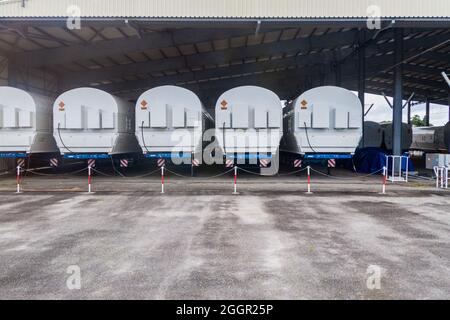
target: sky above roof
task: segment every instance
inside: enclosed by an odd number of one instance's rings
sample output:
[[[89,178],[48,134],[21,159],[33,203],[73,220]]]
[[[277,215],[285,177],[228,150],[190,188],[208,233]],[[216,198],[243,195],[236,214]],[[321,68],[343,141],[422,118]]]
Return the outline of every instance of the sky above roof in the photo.
[[[392,110],[388,104],[385,100],[383,96],[376,95],[372,94],[366,94],[366,111],[372,103],[374,105],[370,112],[366,115],[366,120],[371,121],[381,122],[386,121],[392,121]],[[449,120],[449,106],[432,104],[430,106],[430,123],[433,125],[442,125],[446,124]],[[411,110],[411,117],[417,114],[422,118],[425,116],[425,103],[413,106]],[[403,111],[403,121],[407,123],[407,107]],[[392,104],[392,98],[388,97],[389,100]]]

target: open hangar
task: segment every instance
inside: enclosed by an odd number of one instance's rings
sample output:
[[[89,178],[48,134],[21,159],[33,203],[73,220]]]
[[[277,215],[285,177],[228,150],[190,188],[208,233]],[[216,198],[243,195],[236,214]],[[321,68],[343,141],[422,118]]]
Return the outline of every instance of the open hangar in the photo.
[[[14,177],[0,179],[0,299],[368,299],[441,299],[450,297],[448,277],[449,239],[448,193],[418,183],[389,185],[387,195],[380,195],[381,181],[380,177],[354,178],[348,182],[313,176],[313,195],[304,195],[306,183],[301,177],[254,179],[239,184],[239,196],[231,195],[231,177],[221,180],[169,180],[165,196],[159,193],[159,178],[130,179],[95,177],[95,194],[84,193],[87,179],[85,175],[72,177],[25,177],[25,193],[13,195]],[[448,105],[449,90],[440,73],[450,71],[450,6],[447,0],[423,1],[413,0],[379,1],[381,29],[367,29],[369,1],[295,0],[157,1],[81,0],[0,0],[0,84],[14,86],[54,98],[67,89],[85,86],[96,87],[133,101],[146,89],[165,84],[179,85],[196,92],[212,115],[215,102],[223,91],[241,85],[259,85],[272,90],[285,100],[291,100],[308,89],[322,85],[338,85],[357,92],[364,106],[364,93],[383,94],[393,97],[394,153],[400,154],[402,111],[405,101],[415,93],[407,108],[426,102],[428,115],[431,103]],[[82,276],[80,291],[66,288],[68,266],[79,266]],[[67,29],[68,10],[74,3],[81,11],[81,29]],[[369,268],[379,266],[382,273],[380,288],[369,288],[366,281]]]
[[[394,97],[393,113],[395,154],[400,154],[400,132],[402,103],[415,93],[407,109],[417,103],[426,103],[428,119],[430,103],[448,105],[448,87],[440,73],[450,70],[450,23],[448,18],[449,6],[445,1],[435,1],[432,6],[425,6],[420,1],[378,2],[381,14],[379,29],[369,30],[371,22],[367,16],[370,3],[363,1],[345,1],[337,7],[333,1],[282,1],[276,4],[270,1],[229,1],[226,5],[218,1],[193,1],[188,5],[182,1],[152,1],[151,5],[143,1],[135,1],[132,7],[120,1],[95,1],[95,5],[88,1],[58,1],[51,4],[47,1],[28,0],[24,1],[3,1],[0,5],[0,54],[2,58],[2,82],[54,97],[67,89],[84,86],[95,87],[133,101],[145,90],[159,85],[172,84],[185,87],[197,93],[206,107],[214,114],[212,109],[219,95],[228,89],[241,85],[259,85],[274,91],[283,100],[291,100],[310,88],[322,85],[336,85],[357,91],[364,106],[364,93],[385,94]],[[79,29],[71,16],[67,19],[69,13],[81,16]],[[72,22],[74,29],[68,27]]]

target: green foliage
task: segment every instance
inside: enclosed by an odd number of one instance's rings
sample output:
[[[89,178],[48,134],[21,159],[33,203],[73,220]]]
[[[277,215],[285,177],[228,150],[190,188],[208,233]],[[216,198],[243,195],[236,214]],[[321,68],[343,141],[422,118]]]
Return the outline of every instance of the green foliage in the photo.
[[[412,119],[411,120],[411,124],[416,127],[422,127],[427,126],[426,121],[426,116],[424,116],[422,120],[419,115],[414,115]],[[432,126],[432,124],[429,125]]]

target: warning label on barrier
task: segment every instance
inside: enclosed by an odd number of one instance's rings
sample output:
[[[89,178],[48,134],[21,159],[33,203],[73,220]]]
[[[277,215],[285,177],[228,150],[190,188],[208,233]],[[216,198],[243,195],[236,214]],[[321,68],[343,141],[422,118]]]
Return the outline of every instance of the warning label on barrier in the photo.
[[[59,107],[59,111],[65,111],[65,104],[62,100],[58,105]]]

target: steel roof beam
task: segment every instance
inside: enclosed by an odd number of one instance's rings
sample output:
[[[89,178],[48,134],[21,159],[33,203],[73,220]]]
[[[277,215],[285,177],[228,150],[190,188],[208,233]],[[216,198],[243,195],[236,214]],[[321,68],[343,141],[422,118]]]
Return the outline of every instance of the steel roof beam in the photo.
[[[123,77],[131,75],[141,74],[186,68],[198,67],[206,64],[215,65],[226,64],[235,61],[240,61],[250,58],[267,57],[282,53],[287,53],[296,54],[301,51],[306,51],[312,49],[318,49],[326,47],[332,49],[336,47],[351,44],[357,35],[357,30],[334,34],[330,34],[305,38],[281,41],[276,43],[268,43],[224,50],[196,54],[172,58],[149,61],[134,64],[115,66],[101,69],[76,72],[70,74],[70,78],[67,79],[67,85],[88,84],[97,81]],[[339,52],[334,52],[336,59],[344,58]],[[343,53],[348,55],[349,51]]]
[[[210,52],[178,57],[110,67],[94,70],[75,72],[71,73],[65,82],[68,87],[82,84],[86,84],[140,74],[144,74],[186,68],[198,67],[207,64],[221,65],[236,61],[247,59],[255,59],[259,57],[266,57],[279,54],[295,54],[300,51],[304,51],[305,55],[310,49],[321,49],[325,48],[330,49],[347,45],[351,45],[356,38],[358,31],[348,31],[343,33],[322,35],[299,39],[281,41],[277,43],[269,43],[225,50]],[[339,50],[332,51],[335,60],[339,61],[351,53],[354,50],[350,47],[343,51]],[[371,53],[374,55],[382,50],[390,50],[391,44],[385,44],[372,46]],[[405,41],[407,49],[411,50],[417,46],[417,42],[412,39]],[[442,37],[438,37],[433,43],[440,41]],[[306,56],[301,59],[309,60]]]
[[[147,50],[201,42],[253,34],[255,30],[242,30],[238,29],[218,30],[212,31],[208,29],[202,30],[194,30],[184,29],[171,32],[167,31],[144,34],[142,38],[135,36],[132,37],[93,42],[89,45],[83,44],[66,47],[62,47],[43,50],[38,50],[27,52],[15,53],[12,57],[17,63],[34,68],[69,63],[74,61],[85,60],[120,54],[124,54],[134,52],[142,52]]]

